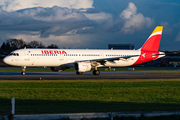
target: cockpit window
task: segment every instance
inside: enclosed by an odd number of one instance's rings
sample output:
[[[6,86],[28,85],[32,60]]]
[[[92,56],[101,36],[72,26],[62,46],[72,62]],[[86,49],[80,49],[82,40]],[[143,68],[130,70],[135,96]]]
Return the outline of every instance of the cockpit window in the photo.
[[[19,56],[19,54],[17,53],[10,53],[11,56]]]

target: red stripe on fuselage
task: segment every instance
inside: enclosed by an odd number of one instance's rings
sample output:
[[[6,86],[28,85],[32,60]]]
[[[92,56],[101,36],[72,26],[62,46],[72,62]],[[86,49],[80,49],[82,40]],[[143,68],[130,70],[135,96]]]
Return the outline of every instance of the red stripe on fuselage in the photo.
[[[133,65],[141,64],[149,61],[157,59],[159,57],[158,53],[159,55],[159,52],[152,52],[150,51],[146,52],[148,51],[144,52],[146,51],[141,51],[141,55],[138,59]]]

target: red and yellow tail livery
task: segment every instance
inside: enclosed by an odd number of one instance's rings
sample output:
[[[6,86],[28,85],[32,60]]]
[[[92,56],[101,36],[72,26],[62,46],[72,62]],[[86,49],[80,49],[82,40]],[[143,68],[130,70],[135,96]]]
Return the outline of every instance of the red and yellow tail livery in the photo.
[[[157,59],[161,57],[162,57],[162,54],[164,57],[164,53],[157,51],[159,50],[159,46],[161,38],[163,27],[164,26],[157,26],[147,40],[144,44],[139,50],[141,51],[141,56],[139,58],[133,65],[135,65],[143,63]]]
[[[161,37],[163,28],[163,26],[157,26],[147,40],[140,50],[143,51],[158,51]]]

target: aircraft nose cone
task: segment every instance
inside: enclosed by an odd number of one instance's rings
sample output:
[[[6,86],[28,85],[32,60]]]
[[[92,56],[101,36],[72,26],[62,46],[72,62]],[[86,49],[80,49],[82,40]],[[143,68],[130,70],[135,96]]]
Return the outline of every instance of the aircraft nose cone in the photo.
[[[3,62],[7,64],[11,64],[11,59],[9,57],[5,57],[3,60]]]

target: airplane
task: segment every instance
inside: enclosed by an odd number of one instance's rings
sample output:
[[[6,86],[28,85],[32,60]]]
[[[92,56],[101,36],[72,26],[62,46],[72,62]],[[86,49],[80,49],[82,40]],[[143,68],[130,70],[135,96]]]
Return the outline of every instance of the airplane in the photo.
[[[50,67],[51,70],[55,72],[59,72],[64,70],[70,68],[74,67],[75,70],[77,75],[81,75],[85,72],[87,72],[94,68],[93,75],[99,75],[100,73],[101,72],[97,69],[100,67],[121,67],[137,65],[143,63],[157,59],[165,56],[165,52],[159,52],[159,46],[163,28],[163,26],[157,26],[144,44],[140,49],[134,50],[116,50],[110,49],[112,50],[86,49],[26,49],[28,48],[20,49],[16,50],[12,52],[6,57],[3,60],[6,64],[14,66],[20,66],[23,68],[21,74],[25,76],[25,71],[26,67]]]

